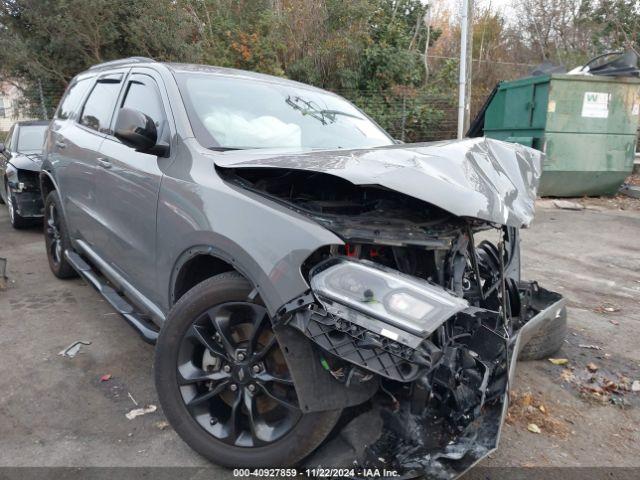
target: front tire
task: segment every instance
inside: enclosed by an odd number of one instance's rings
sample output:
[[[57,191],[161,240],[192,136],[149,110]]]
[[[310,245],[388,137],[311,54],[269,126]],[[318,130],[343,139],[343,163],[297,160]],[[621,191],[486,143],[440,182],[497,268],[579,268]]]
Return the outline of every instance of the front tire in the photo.
[[[67,250],[72,248],[65,219],[62,211],[60,198],[57,191],[53,190],[47,196],[45,200],[44,215],[44,225],[45,243],[48,261],[52,273],[58,278],[63,279],[74,277],[78,275],[66,259],[64,253]]]
[[[245,467],[294,466],[321,444],[337,422],[341,411],[318,412],[305,414],[298,408],[295,387],[271,327],[271,322],[259,298],[250,299],[252,288],[249,282],[236,272],[227,272],[206,280],[185,294],[171,310],[158,339],[155,352],[155,371],[156,387],[163,410],[174,429],[189,446],[214,463],[229,467]]]

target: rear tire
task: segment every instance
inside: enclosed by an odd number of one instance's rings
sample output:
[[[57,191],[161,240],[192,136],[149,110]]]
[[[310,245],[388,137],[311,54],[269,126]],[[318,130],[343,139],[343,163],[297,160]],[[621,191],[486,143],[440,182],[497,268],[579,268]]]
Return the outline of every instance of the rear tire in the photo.
[[[567,311],[565,306],[560,313],[560,317],[556,319],[545,328],[536,334],[522,349],[518,358],[520,360],[540,360],[545,359],[559,351],[563,345],[567,335]]]
[[[281,347],[269,340],[270,347],[260,346],[250,347],[259,330],[268,337],[271,330],[270,320],[263,317],[263,323],[256,322],[248,342],[235,341],[231,349],[246,347],[246,352],[235,356],[245,363],[229,361],[232,356],[226,338],[237,338],[228,334],[234,321],[243,325],[242,315],[231,313],[218,317],[210,313],[241,303],[249,312],[263,308],[260,298],[249,299],[252,288],[250,283],[237,272],[227,272],[205,280],[184,295],[171,310],[159,336],[155,351],[155,371],[156,387],[163,410],[171,425],[189,446],[212,462],[225,466],[250,468],[294,466],[319,446],[329,434],[341,414],[340,410],[305,414],[294,409],[291,415],[296,419],[287,423],[281,434],[265,441],[256,441],[252,426],[248,444],[239,441],[246,438],[246,425],[261,425],[263,421],[271,421],[267,416],[279,410],[273,410],[256,419],[248,409],[250,399],[264,405],[266,391],[262,391],[257,374],[249,382],[258,381],[257,386],[241,382],[244,375],[236,376],[238,367],[245,364],[250,372],[253,359],[261,355],[261,348],[275,356]],[[215,368],[190,360],[202,355],[185,355],[185,341],[190,340],[200,349],[202,340],[193,340],[193,330],[205,332],[204,336],[214,349],[205,349],[205,357],[213,352],[219,363]],[[199,377],[208,372],[217,378],[204,387],[192,381],[186,384],[182,368],[188,364],[192,373],[194,363]],[[193,401],[212,390],[223,392],[205,401]],[[195,386],[197,395],[185,401],[184,391]],[[264,375],[273,375],[268,369],[267,354],[262,353]],[[237,402],[241,405],[236,413],[228,414],[229,405]],[[242,428],[226,427],[230,425],[243,425],[242,435],[236,433]],[[234,420],[237,415],[245,415],[241,421]],[[227,322],[224,326],[216,322]],[[218,327],[212,329],[210,323]],[[193,403],[198,403],[197,411]]]
[[[64,215],[62,211],[60,198],[57,191],[53,190],[47,195],[44,208],[44,232],[47,257],[51,271],[58,278],[63,279],[72,278],[77,276],[76,272],[66,259],[64,252],[72,248]]]

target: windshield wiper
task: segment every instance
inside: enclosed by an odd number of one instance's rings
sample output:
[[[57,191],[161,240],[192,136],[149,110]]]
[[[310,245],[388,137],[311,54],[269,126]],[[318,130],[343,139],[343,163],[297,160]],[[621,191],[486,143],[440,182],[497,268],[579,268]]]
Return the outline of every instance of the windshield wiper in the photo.
[[[324,109],[319,111],[321,113],[334,116],[337,115],[347,116],[348,117],[358,119],[362,119],[362,117],[356,115],[341,111],[337,110]]]
[[[340,115],[358,119],[363,119],[360,117],[343,111],[319,108],[314,102],[305,100],[300,97],[295,97],[287,96],[286,103],[296,110],[300,111],[304,115],[308,115],[320,121],[325,126],[328,122],[335,123],[335,116]],[[304,107],[298,104],[298,102],[302,103]]]

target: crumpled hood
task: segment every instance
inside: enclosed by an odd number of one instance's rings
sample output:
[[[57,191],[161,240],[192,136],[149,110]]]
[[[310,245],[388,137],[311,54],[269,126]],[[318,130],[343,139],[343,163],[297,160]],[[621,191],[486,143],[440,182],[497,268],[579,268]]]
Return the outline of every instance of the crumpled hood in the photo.
[[[473,217],[495,223],[518,227],[529,225],[534,215],[534,208],[543,162],[543,154],[536,150],[519,145],[486,138],[475,138],[428,143],[395,145],[368,149],[296,152],[292,153],[271,150],[265,151],[230,151],[215,156],[215,165],[225,168],[277,168],[315,171],[338,176],[357,185],[378,185],[416,198],[437,206],[457,216]]]
[[[15,168],[25,170],[36,171],[40,171],[42,166],[43,158],[41,153],[22,152],[18,152],[11,157],[10,162]]]

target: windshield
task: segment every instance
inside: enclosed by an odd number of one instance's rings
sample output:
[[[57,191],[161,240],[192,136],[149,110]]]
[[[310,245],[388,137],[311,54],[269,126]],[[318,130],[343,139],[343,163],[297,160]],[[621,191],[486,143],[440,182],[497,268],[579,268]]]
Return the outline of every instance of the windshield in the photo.
[[[24,152],[32,151],[35,152],[41,152],[43,146],[47,125],[32,125],[30,126],[20,126],[19,131],[18,138],[17,151]]]
[[[194,132],[200,143],[208,148],[219,149],[276,148],[295,148],[328,149],[372,147],[392,144],[393,140],[379,127],[358,109],[342,98],[327,92],[273,82],[199,73],[177,73],[178,80]]]

